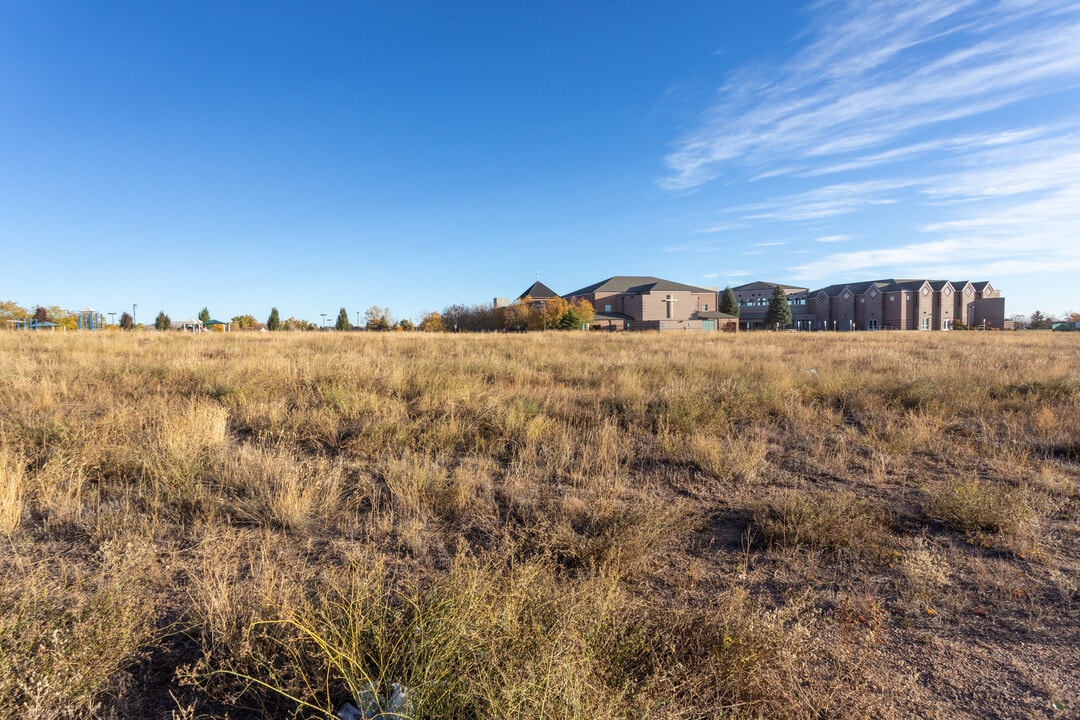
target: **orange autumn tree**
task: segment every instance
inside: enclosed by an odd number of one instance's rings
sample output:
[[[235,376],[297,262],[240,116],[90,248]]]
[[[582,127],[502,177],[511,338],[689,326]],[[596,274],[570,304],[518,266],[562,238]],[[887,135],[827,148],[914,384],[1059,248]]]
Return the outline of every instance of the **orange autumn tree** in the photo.
[[[595,314],[592,304],[581,297],[570,302],[560,297],[537,299],[526,297],[503,309],[504,327],[511,329],[541,330],[548,329],[575,329],[586,323],[591,323]]]

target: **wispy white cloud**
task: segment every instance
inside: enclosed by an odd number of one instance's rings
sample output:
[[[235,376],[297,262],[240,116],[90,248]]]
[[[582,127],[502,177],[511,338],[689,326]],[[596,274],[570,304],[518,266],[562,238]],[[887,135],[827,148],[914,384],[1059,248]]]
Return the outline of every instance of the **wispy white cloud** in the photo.
[[[744,227],[744,225],[739,223],[725,223],[721,224],[716,224],[697,229],[692,232],[695,234],[706,234],[723,232]]]
[[[842,249],[817,246],[788,270],[799,280],[860,276],[998,277],[1080,268],[1080,113],[1080,5],[1073,0],[908,0],[820,0],[809,8],[811,24],[788,59],[771,68],[743,67],[732,73],[695,129],[678,139],[665,160],[669,173],[659,184],[673,193],[690,193],[722,176],[726,186],[741,184],[744,201],[718,209],[744,226],[740,232],[751,238],[778,222],[796,225],[800,236],[825,245],[857,241]],[[807,253],[805,246],[786,249],[784,257]]]
[[[1080,79],[1080,6],[1071,0],[1027,4],[917,0],[900,4],[888,0],[817,3],[808,46],[776,70],[743,70],[730,79],[699,128],[681,138],[665,161],[671,173],[660,184],[671,191],[691,190],[741,166],[754,177],[765,177],[781,167],[793,175],[819,165],[820,160],[887,148],[921,130],[1076,86]]]
[[[823,187],[802,193],[764,200],[759,202],[729,208],[725,210],[747,220],[785,220],[789,221],[818,219],[851,213],[867,206],[889,205],[897,201],[890,193],[917,184],[910,180],[890,180],[840,184]]]
[[[1019,199],[990,208],[973,208],[963,217],[924,226],[918,229],[933,238],[895,247],[868,249],[834,253],[790,269],[798,279],[813,279],[836,276],[839,272],[849,275],[899,275],[950,278],[968,276],[981,278],[1030,274],[1036,272],[1080,270],[1080,242],[1062,242],[1063,238],[1075,237],[1076,228],[1080,226],[1080,186],[1072,186],[1033,200]]]
[[[668,253],[713,253],[722,251],[724,249],[720,244],[713,242],[684,242],[663,246],[662,251]]]

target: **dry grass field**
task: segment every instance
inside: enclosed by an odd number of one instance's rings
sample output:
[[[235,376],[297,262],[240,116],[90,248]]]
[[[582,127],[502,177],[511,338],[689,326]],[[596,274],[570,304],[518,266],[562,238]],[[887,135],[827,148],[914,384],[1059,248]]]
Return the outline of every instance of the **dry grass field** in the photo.
[[[331,718],[341,703],[403,685],[411,718],[905,718],[1078,717],[1080,708],[1080,336],[1048,333],[754,334],[673,337],[593,334],[466,335],[382,334],[37,334],[0,332],[0,715],[6,718]]]

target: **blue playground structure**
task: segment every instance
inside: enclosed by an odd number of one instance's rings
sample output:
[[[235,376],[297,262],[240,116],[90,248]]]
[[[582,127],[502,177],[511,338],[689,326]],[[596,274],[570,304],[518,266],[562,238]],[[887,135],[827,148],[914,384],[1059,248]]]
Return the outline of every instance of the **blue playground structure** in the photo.
[[[104,314],[97,311],[91,308],[87,308],[78,312],[78,330],[82,331],[85,330],[91,331],[105,328],[106,324]]]

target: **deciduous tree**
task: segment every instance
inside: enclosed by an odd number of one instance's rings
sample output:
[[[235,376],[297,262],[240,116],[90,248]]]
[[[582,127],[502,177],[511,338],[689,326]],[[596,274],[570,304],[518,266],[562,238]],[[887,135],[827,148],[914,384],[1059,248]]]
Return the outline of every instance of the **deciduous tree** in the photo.
[[[264,327],[252,314],[244,314],[242,315],[235,316],[230,320],[237,325],[237,329],[248,330],[259,330]]]
[[[389,330],[392,323],[389,310],[388,308],[381,308],[378,306],[373,306],[365,312],[366,330],[381,331]]]
[[[27,310],[13,301],[0,301],[0,324],[6,326],[8,321],[21,320],[27,319],[29,314]]]
[[[124,312],[120,318],[119,325],[122,330],[130,330],[134,329],[134,322],[131,314]]]
[[[315,330],[319,329],[316,323],[302,319],[298,319],[294,317],[291,317],[283,323],[283,328],[289,330],[306,331]]]
[[[445,332],[445,327],[442,316],[437,312],[433,311],[423,315],[419,324],[418,329],[424,332]]]
[[[1045,327],[1046,323],[1046,318],[1040,310],[1036,310],[1029,316],[1028,325],[1029,329],[1041,329]]]
[[[47,321],[61,326],[69,330],[76,330],[78,326],[77,314],[69,310],[68,310],[55,305],[44,308]]]

